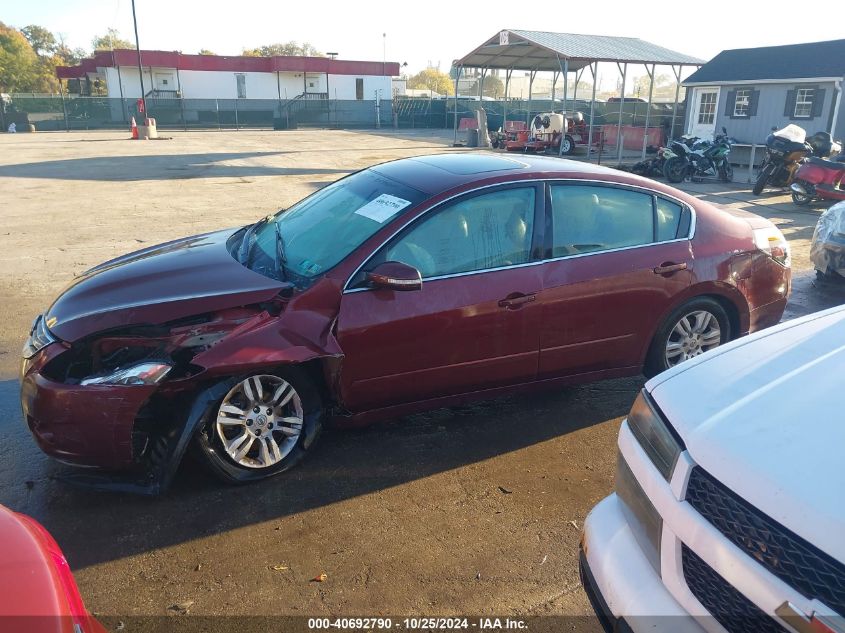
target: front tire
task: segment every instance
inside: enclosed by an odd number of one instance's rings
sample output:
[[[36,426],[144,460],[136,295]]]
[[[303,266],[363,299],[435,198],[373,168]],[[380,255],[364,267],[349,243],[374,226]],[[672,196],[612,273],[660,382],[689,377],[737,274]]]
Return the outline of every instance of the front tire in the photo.
[[[759,174],[752,191],[753,195],[760,195],[767,184],[774,170],[774,165],[769,164],[764,167]]]
[[[651,377],[680,363],[717,347],[729,341],[732,335],[730,321],[725,310],[719,302],[708,297],[699,297],[684,304],[675,310],[664,322],[655,335],[647,356],[644,372],[647,377]]]
[[[229,389],[218,404],[211,408],[196,438],[201,453],[212,472],[226,483],[239,484],[262,480],[287,471],[301,461],[318,436],[322,427],[323,407],[319,389],[302,369],[295,367],[286,367],[276,371],[259,372],[228,380]]]
[[[686,164],[684,160],[678,157],[674,157],[667,160],[663,169],[664,175],[667,180],[672,183],[681,183],[686,175]]]
[[[814,196],[807,194],[802,194],[791,189],[791,194],[794,204],[801,206],[805,206],[809,204]]]
[[[719,171],[720,175],[720,179],[724,182],[732,182],[734,175],[734,170],[732,166],[729,162],[724,162]]]

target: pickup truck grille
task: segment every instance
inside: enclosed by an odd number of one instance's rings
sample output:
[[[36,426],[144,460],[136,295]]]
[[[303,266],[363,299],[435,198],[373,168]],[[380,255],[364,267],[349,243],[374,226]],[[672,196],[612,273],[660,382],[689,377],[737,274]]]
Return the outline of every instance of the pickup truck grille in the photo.
[[[684,544],[682,548],[682,559],[684,578],[692,594],[729,633],[786,633],[786,629],[781,626],[771,617],[766,614],[732,586]]]
[[[766,568],[770,572],[809,599],[817,599],[840,614],[845,614],[845,565],[836,560],[766,515],[733,492],[700,467],[695,467],[691,473],[685,499],[727,538]]]

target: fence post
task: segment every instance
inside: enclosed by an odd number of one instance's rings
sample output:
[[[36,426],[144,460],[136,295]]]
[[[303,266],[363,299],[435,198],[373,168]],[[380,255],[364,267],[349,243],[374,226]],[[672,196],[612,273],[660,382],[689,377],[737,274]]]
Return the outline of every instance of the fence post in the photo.
[[[240,131],[239,130],[239,124],[238,105],[238,101],[237,97],[234,101],[234,108],[235,116],[236,130]]]
[[[60,90],[60,93],[62,105],[65,124],[66,128],[66,132],[69,132],[69,123],[67,111],[66,104],[64,97],[63,91]]]
[[[755,159],[756,147],[757,147],[756,143],[752,143],[750,151],[750,157],[748,175],[748,184],[754,181],[753,175]]]
[[[219,100],[215,99],[216,119],[217,117],[218,132],[221,128],[220,124],[219,109]]]

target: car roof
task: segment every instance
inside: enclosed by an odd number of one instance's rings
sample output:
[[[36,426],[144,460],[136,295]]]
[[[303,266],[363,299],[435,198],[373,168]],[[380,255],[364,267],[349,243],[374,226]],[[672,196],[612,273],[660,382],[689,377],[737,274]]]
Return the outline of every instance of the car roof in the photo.
[[[492,179],[508,180],[512,178],[533,175],[541,177],[560,177],[571,173],[612,176],[615,181],[621,175],[619,171],[596,165],[548,156],[512,155],[476,152],[449,152],[402,159],[374,166],[374,171],[431,195],[436,195],[454,188]]]

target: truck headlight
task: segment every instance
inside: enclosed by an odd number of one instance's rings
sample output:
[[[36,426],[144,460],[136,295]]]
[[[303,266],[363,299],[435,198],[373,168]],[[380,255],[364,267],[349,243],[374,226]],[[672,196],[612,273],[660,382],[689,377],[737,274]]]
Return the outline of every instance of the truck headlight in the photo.
[[[51,343],[55,342],[56,338],[50,333],[45,323],[44,315],[39,315],[34,321],[28,338],[24,345],[22,352],[24,358],[28,359],[32,357],[42,349]]]
[[[617,461],[616,486],[616,493],[622,503],[622,510],[629,526],[642,551],[659,576],[660,574],[660,546],[662,527],[662,519],[642,488],[622,455],[619,451]]]
[[[656,468],[668,482],[671,478],[673,470],[684,447],[680,440],[673,433],[652,404],[649,395],[643,389],[638,396],[626,420],[633,434]]]
[[[99,376],[92,376],[82,380],[80,385],[152,385],[161,381],[173,367],[170,365],[161,363],[147,362],[114,371],[108,374]]]

